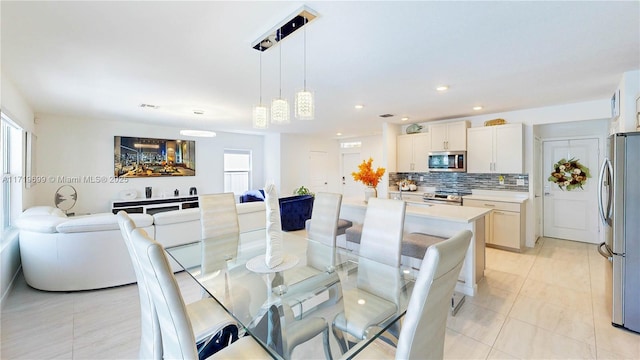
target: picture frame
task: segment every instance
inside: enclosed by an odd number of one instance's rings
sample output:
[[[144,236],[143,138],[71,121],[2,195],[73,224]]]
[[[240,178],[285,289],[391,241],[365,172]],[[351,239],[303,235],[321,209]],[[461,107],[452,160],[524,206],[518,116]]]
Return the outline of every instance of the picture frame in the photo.
[[[114,136],[114,177],[119,178],[137,178],[189,176],[195,176],[195,141],[191,140],[147,138],[141,137]]]
[[[611,115],[612,119],[616,120],[620,115],[620,91],[619,89],[614,92],[614,93],[611,99]]]

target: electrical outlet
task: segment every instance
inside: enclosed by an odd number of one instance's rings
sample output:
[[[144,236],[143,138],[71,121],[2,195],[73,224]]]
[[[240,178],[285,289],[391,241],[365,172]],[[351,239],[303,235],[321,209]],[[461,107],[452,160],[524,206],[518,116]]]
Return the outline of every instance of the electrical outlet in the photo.
[[[500,175],[498,178],[499,182],[500,185],[504,185],[505,181],[504,183],[504,176]]]
[[[524,179],[516,179],[516,185],[519,186],[524,186],[525,184],[525,183]]]
[[[408,180],[412,180],[412,175],[408,175]]]
[[[424,181],[424,176],[420,176],[419,179],[419,181]]]

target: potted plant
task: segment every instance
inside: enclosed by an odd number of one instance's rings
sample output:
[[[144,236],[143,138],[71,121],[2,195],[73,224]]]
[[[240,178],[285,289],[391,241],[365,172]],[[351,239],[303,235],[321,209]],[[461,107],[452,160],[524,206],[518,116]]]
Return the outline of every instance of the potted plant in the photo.
[[[380,180],[385,172],[385,168],[378,167],[374,172],[372,165],[373,159],[369,158],[367,161],[363,161],[358,167],[359,171],[357,172],[352,172],[353,180],[361,182],[369,188],[365,192],[365,202],[368,202],[368,199],[372,196],[377,197],[377,186]]]
[[[295,195],[308,195],[315,196],[315,194],[309,190],[309,189],[304,186],[302,186],[300,187],[295,189],[293,193]]]

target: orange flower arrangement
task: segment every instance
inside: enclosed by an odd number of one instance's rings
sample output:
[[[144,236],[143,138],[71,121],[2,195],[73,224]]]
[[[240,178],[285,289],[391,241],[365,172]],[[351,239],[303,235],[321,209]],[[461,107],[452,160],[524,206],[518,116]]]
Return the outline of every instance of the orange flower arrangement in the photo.
[[[373,159],[370,157],[368,161],[363,161],[358,167],[359,171],[351,173],[355,181],[359,181],[366,185],[371,187],[376,188],[380,180],[385,172],[385,168],[378,167],[374,172],[372,166]]]

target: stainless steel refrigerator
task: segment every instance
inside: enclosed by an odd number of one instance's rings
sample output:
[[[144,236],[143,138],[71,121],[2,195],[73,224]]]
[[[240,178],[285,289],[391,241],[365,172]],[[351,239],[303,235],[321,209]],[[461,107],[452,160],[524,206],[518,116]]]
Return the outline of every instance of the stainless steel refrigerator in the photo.
[[[609,137],[609,156],[604,160],[599,177],[599,208],[601,218],[605,225],[605,242],[599,245],[599,253],[609,260],[611,273],[606,280],[612,282],[606,287],[611,289],[612,325],[622,327],[640,333],[640,132],[615,134]]]

